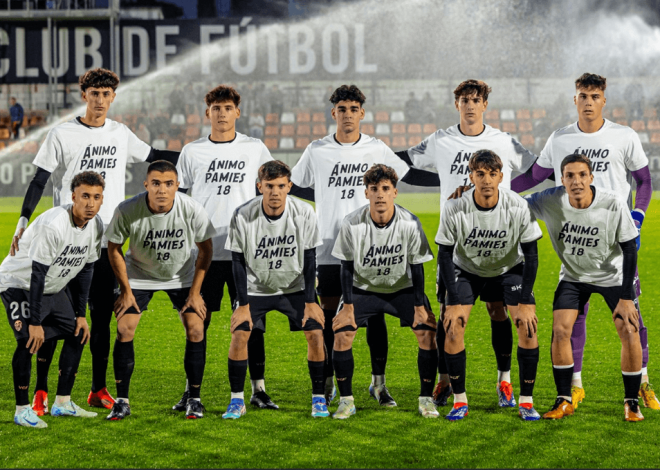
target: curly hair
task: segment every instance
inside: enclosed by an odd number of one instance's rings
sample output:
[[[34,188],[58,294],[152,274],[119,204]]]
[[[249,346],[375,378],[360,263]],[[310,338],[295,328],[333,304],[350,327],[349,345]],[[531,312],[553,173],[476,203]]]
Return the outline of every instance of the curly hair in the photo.
[[[461,96],[469,96],[476,93],[478,96],[482,97],[484,101],[487,101],[490,93],[492,92],[492,88],[488,86],[486,82],[479,80],[472,79],[468,79],[460,83],[453,92],[457,102]]]
[[[389,180],[395,189],[398,181],[398,176],[395,170],[392,168],[383,164],[375,164],[363,175],[363,181],[366,187],[369,187],[371,185],[376,185],[383,180]]]
[[[605,92],[607,85],[605,77],[595,74],[587,73],[583,73],[575,82],[576,90],[583,88],[588,89],[593,87],[601,90]]]
[[[241,99],[240,95],[237,90],[230,86],[226,85],[219,85],[208,92],[205,96],[205,102],[208,108],[214,103],[219,103],[227,101],[232,101],[237,108],[240,103]]]
[[[110,70],[102,68],[97,68],[89,70],[79,77],[79,84],[81,91],[85,91],[86,89],[91,87],[96,88],[110,88],[115,92],[120,82],[118,75]]]
[[[105,182],[103,177],[98,173],[94,171],[86,171],[76,174],[71,182],[70,188],[72,193],[74,192],[77,187],[82,185],[95,186],[99,186],[105,189]]]
[[[341,101],[353,101],[357,102],[362,106],[366,100],[365,95],[354,84],[349,85],[343,85],[336,89],[331,96],[329,100],[334,106]]]

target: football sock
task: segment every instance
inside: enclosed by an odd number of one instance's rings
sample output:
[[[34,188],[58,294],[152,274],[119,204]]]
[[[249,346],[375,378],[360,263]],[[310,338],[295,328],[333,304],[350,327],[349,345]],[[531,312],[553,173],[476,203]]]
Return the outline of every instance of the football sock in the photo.
[[[558,397],[569,397],[567,401],[572,402],[571,398],[571,380],[573,373],[574,364],[571,364],[567,366],[559,366],[553,365],[553,374],[557,390]]]
[[[454,405],[461,403],[468,404],[467,397],[465,392],[458,394],[454,394]]]
[[[232,393],[243,393],[244,389],[245,378],[247,373],[248,360],[244,360],[236,361],[228,358],[228,372],[230,387]]]
[[[572,374],[572,378],[571,385],[580,388],[582,388],[581,371],[577,371],[579,372],[575,372]]]
[[[30,407],[29,403],[28,405],[16,405],[16,410],[15,414],[17,414],[23,410],[23,409],[28,408]]]
[[[420,397],[431,397],[435,383],[438,356],[436,350],[426,350],[419,348],[418,351],[418,369],[420,377]]]
[[[577,317],[571,334],[571,343],[573,358],[575,372],[581,372],[583,363],[584,350],[587,338],[586,325],[586,319],[589,307],[588,301],[583,310]]]
[[[244,392],[242,391],[240,392],[231,392],[231,399],[239,399],[244,400]]]
[[[189,386],[189,398],[200,398],[201,388],[205,366],[205,349],[204,340],[196,343],[186,339],[186,347],[184,357],[184,368]]]
[[[367,331],[366,335],[370,353],[372,369],[372,375],[384,375],[388,356],[388,342],[387,329],[384,314],[380,314],[369,318],[367,325]]]
[[[518,401],[519,405],[528,404],[533,404],[533,397],[531,396],[520,395]]]
[[[37,353],[36,376],[36,382],[35,391],[40,390],[48,392],[48,373],[57,345],[57,340],[50,340],[44,342]]]
[[[354,368],[354,361],[352,349],[345,351],[333,351],[333,363],[336,374],[337,385],[341,398],[352,396],[352,380]]]
[[[498,370],[498,380],[497,385],[499,386],[502,381],[506,382],[511,383],[511,371],[509,370],[504,371]]]
[[[438,361],[438,372],[441,377],[448,374],[445,357],[444,346],[446,334],[441,320],[438,320],[438,326],[436,332],[436,338]]]
[[[312,384],[312,391],[313,395],[317,395],[324,396],[325,387],[324,368],[325,361],[312,361],[308,360],[308,367]]]
[[[135,357],[133,341],[123,342],[116,340],[113,352],[113,360],[115,377],[115,381],[117,385],[117,396],[129,399],[129,390],[131,377],[135,366]]]
[[[647,367],[643,367],[642,370],[642,383],[648,383],[649,381],[648,371]]]
[[[491,320],[491,335],[492,345],[496,358],[498,371],[510,371],[511,367],[511,360],[513,345],[513,336],[511,320],[507,317],[505,321],[495,321]]]
[[[466,351],[464,350],[456,354],[450,354],[445,352],[445,358],[452,388],[455,395],[461,394],[465,393],[466,358]]]
[[[263,380],[265,372],[265,355],[264,334],[263,330],[253,329],[250,335],[247,346],[248,350],[248,365],[251,380]]]
[[[336,313],[336,309],[323,309],[325,323],[323,331],[325,351],[324,371],[324,375],[326,378],[333,377],[334,373],[334,368],[332,355],[334,344],[334,332],[332,328],[332,322]]]
[[[116,400],[116,402],[123,402],[127,404],[129,404],[129,399],[127,398],[118,397]]]
[[[252,392],[253,396],[256,392],[260,391],[264,391],[265,393],[265,383],[263,379],[259,379],[261,380],[251,380],[251,384]]]
[[[111,339],[110,326],[111,320],[113,316],[112,308],[106,310],[97,308],[93,309],[90,308],[90,317],[92,326],[90,330],[90,350],[92,357],[92,379],[91,392],[98,392],[107,386],[106,379],[108,364],[110,353],[110,343]]]
[[[539,360],[539,348],[529,349],[524,349],[519,346],[517,352],[517,356],[519,367],[520,396],[532,397],[537,372],[537,368]]]
[[[385,385],[386,380],[385,379],[385,375],[373,375],[372,373],[372,382],[371,382],[374,387]]]
[[[628,372],[622,371],[625,393],[625,400],[634,399],[638,399],[638,393],[641,383],[641,379],[642,375],[641,371],[633,372]]]
[[[60,405],[68,402],[72,400],[71,399],[70,395],[65,396],[57,395],[56,394],[55,403],[56,405]]]
[[[15,397],[17,406],[28,405],[30,404],[29,397],[29,386],[30,380],[32,355],[26,347],[28,339],[22,339],[17,341],[17,346],[12,359],[12,363]]]
[[[70,337],[65,340],[62,349],[59,360],[59,376],[57,388],[57,396],[70,396],[76,376],[84,347],[81,343],[83,333],[82,329],[77,337]]]

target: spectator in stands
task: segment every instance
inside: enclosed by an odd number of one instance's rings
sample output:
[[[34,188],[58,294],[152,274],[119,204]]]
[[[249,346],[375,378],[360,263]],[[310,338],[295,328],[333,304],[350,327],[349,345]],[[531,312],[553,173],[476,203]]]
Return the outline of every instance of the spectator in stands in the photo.
[[[421,105],[422,113],[422,118],[425,123],[435,123],[436,121],[437,106],[435,100],[431,96],[430,92],[426,92],[423,97]]]
[[[268,99],[270,106],[270,112],[278,115],[279,117],[283,111],[284,101],[284,97],[283,93],[279,88],[279,87],[276,83],[272,88],[270,93]]]
[[[254,138],[263,139],[264,133],[265,121],[263,115],[257,112],[254,112],[250,114],[249,122],[249,126],[250,136]]]
[[[24,117],[24,112],[23,108],[17,101],[15,97],[11,97],[10,101],[11,105],[10,110],[11,122],[11,126],[14,139],[18,139],[19,130],[22,125]]]
[[[416,99],[414,92],[410,92],[408,101],[406,101],[404,110],[406,121],[410,123],[421,123],[422,119],[422,105],[420,101]]]
[[[135,134],[139,139],[148,144],[151,144],[151,134],[149,130],[146,126],[144,122],[140,122],[137,130],[134,131]]]

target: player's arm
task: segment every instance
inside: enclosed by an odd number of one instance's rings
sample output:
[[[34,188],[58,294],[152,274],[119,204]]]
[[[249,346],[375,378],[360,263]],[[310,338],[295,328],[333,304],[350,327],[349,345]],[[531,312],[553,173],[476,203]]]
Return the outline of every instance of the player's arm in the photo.
[[[533,290],[538,268],[538,251],[537,240],[526,243],[521,243],[521,248],[523,253],[524,259],[521,288],[520,300],[517,311],[517,316],[513,319],[517,328],[521,321],[526,327],[527,333],[530,338],[537,332],[538,319],[535,313],[535,307],[533,301]]]
[[[403,151],[394,152],[395,155],[407,164],[410,168],[408,172],[404,176],[401,181],[411,185],[423,187],[439,187],[440,185],[439,174],[416,168],[407,150],[401,150]]]
[[[415,314],[413,327],[423,323],[434,328],[437,326],[435,316],[432,311],[425,306],[425,298],[424,287],[425,283],[424,276],[424,270],[423,263],[410,265],[414,296],[414,308]]]
[[[352,295],[354,271],[354,261],[341,260],[340,279],[342,293],[342,308],[337,314],[333,320],[333,331],[335,331],[346,326],[352,326],[357,330],[357,326],[355,322],[353,300]]]
[[[152,147],[148,156],[147,157],[146,162],[149,163],[160,160],[165,160],[175,165],[177,164],[179,158],[180,152],[173,151],[167,150],[162,150],[156,149]]]
[[[27,189],[21,210],[21,215],[19,219],[10,249],[10,255],[14,256],[19,249],[18,243],[23,234],[34,211],[42,195],[46,184],[51,174],[52,173],[39,167],[38,166],[36,172]]]
[[[293,184],[290,190],[289,194],[308,201],[315,202],[315,192],[313,188],[304,188]],[[257,190],[257,195],[259,192]]]
[[[130,307],[134,307],[138,313],[141,313],[131,289],[127,273],[126,265],[122,249],[123,244],[119,244],[108,241],[108,255],[110,264],[117,279],[120,289],[120,294],[114,304],[114,310],[118,321]]]
[[[188,188],[183,188],[179,187],[177,191],[183,193],[183,194],[187,194],[188,190]]]
[[[206,317],[206,306],[201,294],[202,285],[211,263],[213,255],[213,250],[212,239],[210,238],[201,242],[195,242],[199,252],[195,267],[194,276],[187,300],[180,312],[182,315],[188,308],[192,308],[203,321]]]
[[[231,333],[235,332],[235,328],[243,323],[248,322],[251,331],[253,325],[248,301],[247,272],[247,268],[244,253],[232,251],[232,272],[237,293],[237,298],[238,306],[234,311],[231,318],[230,329]]]
[[[527,190],[541,183],[552,176],[555,171],[551,168],[545,168],[540,166],[536,161],[527,172],[518,176],[512,180],[511,185],[512,190],[519,193]]]
[[[645,216],[647,210],[650,203],[653,191],[651,174],[648,165],[638,170],[630,172],[631,173],[636,182],[637,189],[636,187],[635,207],[631,214],[636,227],[638,231],[638,236],[636,239],[636,246],[638,251],[641,245],[641,229]]]
[[[35,354],[44,342],[44,331],[41,325],[41,318],[42,302],[46,277],[50,266],[34,261],[32,263],[32,270],[30,284],[29,302],[30,308],[30,318],[28,319],[29,329],[29,339],[26,347],[30,349],[30,353]]]
[[[304,290],[305,303],[304,314],[302,324],[304,328],[307,320],[312,319],[319,323],[323,329],[325,322],[323,311],[316,302],[315,286],[316,282],[316,248],[312,248],[304,251],[304,261],[303,272],[305,285]]]
[[[90,337],[89,326],[86,320],[86,309],[93,276],[94,266],[94,262],[86,263],[86,264],[80,272],[70,281],[69,285],[73,299],[73,305],[76,317],[76,325],[75,336],[78,336],[81,329],[84,332],[81,340],[81,344],[86,344]]]
[[[634,303],[634,297],[633,285],[637,263],[637,252],[635,239],[627,241],[619,244],[623,253],[623,264],[622,269],[623,279],[621,292],[619,301],[613,312],[613,318],[615,322],[618,318],[624,321],[629,333],[635,332],[639,331],[639,314]]]

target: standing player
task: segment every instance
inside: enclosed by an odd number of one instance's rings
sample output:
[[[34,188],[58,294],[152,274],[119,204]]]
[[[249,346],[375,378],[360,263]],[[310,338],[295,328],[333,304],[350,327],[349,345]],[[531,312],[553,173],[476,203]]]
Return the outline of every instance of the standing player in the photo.
[[[7,256],[0,267],[0,292],[17,344],[12,363],[16,401],[15,424],[28,427],[44,428],[48,425],[39,418],[30,406],[28,391],[30,381],[32,357],[47,340],[64,339],[59,364],[60,372],[55,402],[50,412],[54,416],[94,417],[98,414],[83,410],[71,400],[71,392],[84,346],[89,338],[89,328],[85,317],[87,301],[95,262],[99,257],[104,224],[97,215],[103,202],[104,180],[98,173],[87,171],[74,176],[70,186],[72,204],[52,208],[36,218],[23,234],[16,255]]]
[[[311,143],[293,169],[291,178],[293,183],[303,188],[313,187],[320,232],[323,242],[317,253],[318,293],[325,318],[324,339],[326,350],[331,351],[334,343],[332,325],[341,294],[340,263],[331,254],[343,217],[369,202],[362,194],[363,175],[375,162],[392,166],[405,183],[420,185],[437,185],[437,177],[426,172],[410,169],[380,140],[360,133],[360,122],[365,116],[364,103],[367,97],[354,85],[343,85],[334,91],[330,99],[333,105],[332,116],[338,125],[336,133]],[[369,388],[371,396],[384,406],[397,406],[385,385],[385,370],[387,358],[387,333],[384,315],[375,315],[368,321],[367,340],[370,348],[372,368],[372,383]],[[332,363],[328,360],[325,371],[326,383],[325,393],[328,404],[336,394],[332,378],[333,374]]]
[[[398,178],[393,168],[377,163],[364,174],[365,196],[370,203],[347,215],[343,220],[332,253],[341,263],[342,306],[333,321],[335,333],[333,359],[340,396],[339,406],[332,418],[347,419],[356,412],[352,390],[352,379],[354,368],[352,345],[358,327],[363,326],[373,316],[388,313],[400,319],[402,325],[411,327],[418,341],[418,365],[421,387],[418,409],[421,415],[428,418],[438,418],[438,413],[432,401],[432,395],[437,366],[437,355],[434,337],[436,324],[428,299],[424,293],[424,262],[432,260],[433,256],[420,222],[415,215],[394,203],[398,191],[396,187]]]
[[[593,293],[601,294],[610,309],[622,345],[621,364],[625,392],[624,411],[626,421],[639,421],[644,419],[639,409],[637,396],[641,384],[642,352],[639,334],[639,317],[635,302],[634,281],[637,256],[635,239],[639,235],[624,201],[614,192],[592,185],[594,178],[591,159],[581,154],[571,154],[563,159],[560,167],[562,185],[526,197],[534,216],[545,221],[553,246],[563,264],[553,302],[553,328],[552,351],[553,373],[557,389],[557,399],[551,410],[543,416],[547,419],[558,419],[574,413],[571,392],[571,382],[574,366],[570,337],[577,317],[584,314],[584,307]]]
[[[454,91],[455,106],[460,115],[460,123],[445,130],[438,130],[418,145],[396,154],[415,167],[435,171],[439,174],[441,190],[440,211],[442,212],[448,198],[454,191],[456,187],[469,184],[469,161],[472,154],[478,150],[489,149],[499,156],[502,162],[502,188],[509,189],[513,172],[523,173],[531,167],[536,157],[507,133],[502,132],[484,123],[483,116],[488,106],[488,98],[492,89],[483,81],[470,79],[460,83]],[[497,387],[500,407],[512,407],[516,404],[513,394],[510,376],[513,335],[510,321],[501,291],[492,292],[483,291],[480,298],[485,302],[491,319],[492,343],[497,363],[498,372]],[[440,380],[434,392],[435,405],[444,406],[452,392],[446,368],[443,347],[438,347]],[[446,289],[439,274],[442,268],[438,266],[437,289],[438,301],[444,306]],[[437,345],[444,344],[445,329],[437,328]]]
[[[528,173],[515,179],[511,186],[518,192],[525,191],[553,175],[559,187],[562,174],[560,165],[567,154],[582,153],[592,160],[595,186],[615,191],[632,210],[632,199],[631,180],[635,179],[637,187],[634,209],[631,213],[639,232],[652,196],[652,184],[648,161],[637,133],[629,127],[617,124],[603,118],[603,109],[605,105],[606,78],[598,75],[585,73],[575,81],[576,93],[574,100],[578,113],[578,121],[553,133],[548,140],[539,158]],[[582,383],[581,374],[586,336],[586,318],[589,304],[587,303],[583,314],[577,317],[571,337],[575,366],[572,381],[572,393],[574,408],[586,397]],[[660,404],[650,384],[647,370],[648,356],[648,343],[647,330],[640,315],[640,326],[639,331],[643,354],[642,382],[639,394],[646,406],[660,411]],[[635,283],[636,297],[641,294],[639,275],[635,273]],[[640,244],[640,237],[638,233],[637,250]]]
[[[165,159],[175,163],[179,153],[153,149],[138,138],[123,124],[107,119],[107,113],[116,95],[119,79],[115,73],[107,69],[97,68],[88,71],[79,78],[82,100],[87,104],[85,115],[56,126],[50,130],[33,163],[37,167],[36,173],[27,190],[10,252],[13,256],[20,248],[18,243],[40,199],[46,184],[52,173],[54,207],[65,205],[71,202],[70,184],[75,175],[86,170],[97,170],[106,181],[105,202],[99,213],[106,228],[117,205],[125,199],[125,184],[126,166],[130,163]],[[111,408],[114,401],[107,391],[106,376],[110,344],[110,324],[117,281],[109,264],[105,238],[104,245],[94,273],[89,302],[92,324],[90,346],[92,357],[92,385],[88,400],[91,406]],[[38,353],[36,390],[32,405],[39,416],[48,412],[47,391],[48,370],[56,347],[56,341],[45,343]]]
[[[312,417],[329,417],[324,394],[324,381],[323,314],[315,298],[315,252],[321,241],[314,211],[310,205],[287,196],[292,185],[289,167],[281,161],[269,161],[260,167],[258,189],[263,194],[240,206],[233,214],[225,248],[232,252],[233,272],[237,291],[238,305],[231,318],[231,341],[228,358],[228,372],[231,389],[231,400],[223,419],[237,419],[246,413],[243,391],[247,368],[248,342],[252,330],[264,328],[264,320],[267,313],[276,310],[288,316],[292,329],[303,330],[308,344],[308,366],[312,384]]]
[[[519,342],[517,353],[520,371],[519,415],[525,420],[538,420],[541,416],[534,410],[532,396],[539,357],[536,314],[533,290],[538,264],[537,240],[541,238],[542,233],[525,200],[509,189],[500,187],[503,177],[501,159],[491,150],[480,150],[472,154],[469,163],[470,172],[469,176],[474,188],[458,199],[447,202],[443,211],[436,241],[439,246],[438,265],[440,276],[447,290],[446,310],[443,321],[445,332],[444,354],[454,396],[453,408],[446,418],[450,420],[461,420],[468,414],[468,404],[465,390],[466,358],[464,335],[469,316],[477,297],[486,292],[499,294],[510,311],[517,329]]]
[[[131,414],[129,402],[129,386],[134,367],[134,353],[133,338],[142,313],[148,306],[155,292],[162,290],[168,294],[174,308],[178,311],[186,332],[184,367],[190,387],[185,418],[193,419],[202,418],[204,409],[199,398],[205,365],[204,336],[204,321],[207,309],[200,293],[204,277],[211,262],[213,250],[211,238],[215,232],[204,207],[186,195],[177,192],[179,184],[176,167],[169,161],[156,161],[149,166],[144,184],[146,191],[119,204],[106,231],[110,263],[119,283],[121,292],[114,304],[117,321],[117,336],[113,351],[114,370],[118,397],[107,420],[119,420]],[[122,246],[130,237],[129,249],[124,260]],[[195,262],[195,245],[199,251]]]

